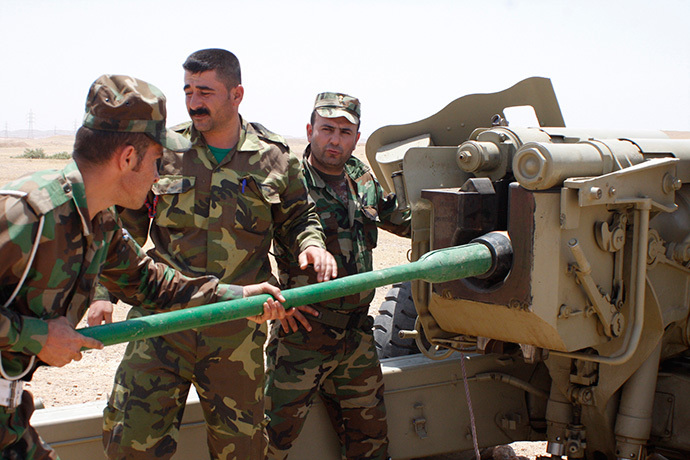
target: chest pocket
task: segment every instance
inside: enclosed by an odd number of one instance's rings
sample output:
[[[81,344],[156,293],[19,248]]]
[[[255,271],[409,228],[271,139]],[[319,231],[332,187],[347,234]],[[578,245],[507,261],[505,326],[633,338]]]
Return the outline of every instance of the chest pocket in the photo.
[[[194,226],[195,192],[195,176],[176,176],[162,176],[159,181],[152,186],[152,190],[158,199],[156,210],[155,223],[159,226],[173,228],[184,228]]]
[[[365,245],[367,250],[371,250],[375,248],[377,244],[377,234],[378,236],[377,223],[379,220],[378,212],[376,208],[372,206],[362,206],[363,233]]]
[[[240,189],[238,194],[237,205],[235,216],[235,227],[240,230],[259,235],[265,235],[271,231],[273,223],[272,206],[280,203],[280,197],[278,191],[271,185],[259,183],[253,176],[247,176],[240,179]]]

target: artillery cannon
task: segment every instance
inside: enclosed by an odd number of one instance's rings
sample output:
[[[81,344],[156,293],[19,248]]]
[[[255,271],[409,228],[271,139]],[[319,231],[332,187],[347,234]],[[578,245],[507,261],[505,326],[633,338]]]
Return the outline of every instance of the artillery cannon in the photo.
[[[472,95],[456,100],[434,116],[412,124],[386,127],[374,132],[367,142],[367,156],[383,185],[405,199],[412,210],[412,261],[429,250],[460,245],[490,232],[504,231],[512,244],[512,266],[479,277],[442,283],[412,282],[413,297],[423,335],[431,344],[452,349],[520,356],[524,363],[542,363],[549,373],[536,374],[529,383],[550,393],[545,408],[526,392],[529,419],[518,423],[530,427],[531,437],[546,436],[548,453],[556,458],[621,459],[644,459],[653,452],[675,458],[687,458],[690,448],[687,414],[690,403],[689,355],[690,252],[690,140],[670,139],[661,131],[637,132],[565,129],[550,81],[532,77],[501,93]],[[506,109],[513,106],[532,106],[539,126],[518,129],[505,122]],[[489,391],[475,385],[474,398],[490,397]]]
[[[465,279],[445,278],[412,281],[412,295],[418,316],[415,330],[403,335],[416,336],[423,354],[382,359],[392,458],[403,459],[470,450],[475,439],[481,448],[523,440],[547,440],[547,458],[627,459],[686,458],[690,455],[690,364],[688,349],[690,342],[690,140],[670,139],[661,131],[624,132],[566,128],[551,83],[544,78],[529,78],[502,92],[464,96],[429,118],[411,124],[382,127],[369,137],[365,151],[380,182],[412,210],[411,260],[418,261],[431,251],[479,247],[482,267]],[[100,456],[101,404],[36,412],[33,423],[64,459]],[[340,459],[337,441],[322,407],[314,407],[291,454],[293,458]],[[205,436],[199,402],[188,403],[176,458],[198,458]],[[536,127],[519,128],[505,121],[512,107],[532,107]],[[462,350],[440,361],[432,349]],[[258,298],[243,314],[257,314],[264,299]],[[408,275],[384,279],[383,284],[416,278]],[[463,379],[469,389],[471,406],[466,402]],[[125,332],[124,339],[140,337],[139,332]]]

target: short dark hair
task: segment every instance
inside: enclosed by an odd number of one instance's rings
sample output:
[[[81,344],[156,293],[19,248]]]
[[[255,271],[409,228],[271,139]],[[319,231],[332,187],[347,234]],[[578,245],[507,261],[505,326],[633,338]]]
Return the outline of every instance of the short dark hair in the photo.
[[[77,161],[83,161],[94,165],[103,164],[109,161],[112,157],[115,151],[124,146],[131,145],[137,151],[138,166],[141,162],[145,153],[148,149],[155,141],[147,135],[143,133],[106,131],[100,130],[96,130],[82,126],[78,130],[76,134],[73,154],[73,158]]]
[[[214,48],[200,50],[193,53],[189,56],[183,64],[183,69],[194,74],[214,70],[217,72],[220,80],[224,82],[226,86],[229,90],[236,86],[241,84],[241,71],[239,61],[235,55],[227,50]]]
[[[311,114],[310,120],[310,124],[313,128],[316,119],[316,115],[317,113],[315,109],[314,109]],[[357,123],[356,127],[356,131],[359,132],[360,125],[361,121]]]

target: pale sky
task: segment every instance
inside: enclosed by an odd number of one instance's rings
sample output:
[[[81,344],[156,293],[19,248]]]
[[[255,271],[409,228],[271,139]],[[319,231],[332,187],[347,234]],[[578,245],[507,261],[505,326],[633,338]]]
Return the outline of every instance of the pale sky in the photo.
[[[483,1],[353,0],[336,2],[303,0],[266,1],[28,0],[0,0],[0,87],[0,133],[28,128],[29,111],[33,112],[35,130],[71,130],[82,121],[84,101],[90,84],[102,73],[127,74],[156,84],[168,96],[168,125],[189,120],[184,105],[182,63],[190,53],[202,48],[219,47],[235,52],[241,62],[245,97],[239,109],[245,119],[260,122],[272,131],[289,136],[303,137],[316,93],[324,91],[346,92],[362,100],[362,132],[365,137],[381,126],[413,122],[428,117],[462,94],[498,92],[530,76],[551,78],[568,127],[690,130],[690,0]]]

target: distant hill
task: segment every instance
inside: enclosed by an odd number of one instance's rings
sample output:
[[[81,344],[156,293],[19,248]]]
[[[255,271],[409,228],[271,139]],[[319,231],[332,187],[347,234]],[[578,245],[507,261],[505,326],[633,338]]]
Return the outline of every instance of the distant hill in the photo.
[[[27,139],[33,138],[38,139],[55,136],[74,136],[75,132],[71,130],[33,130],[31,138],[28,130],[11,130],[6,132],[0,128],[0,137]]]

